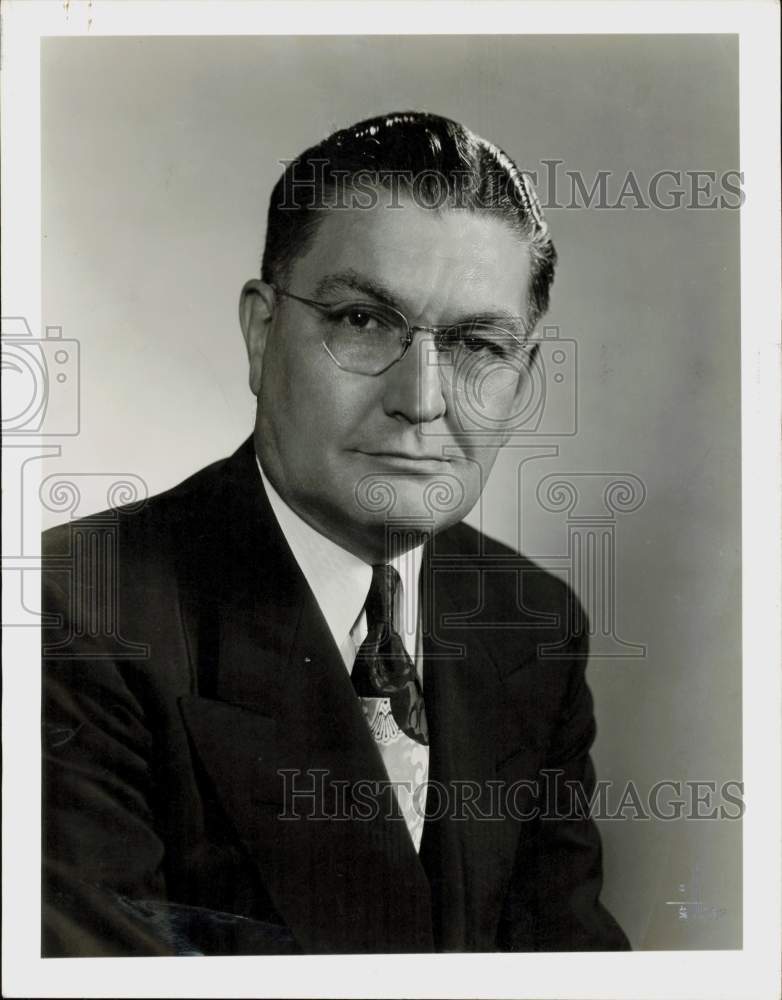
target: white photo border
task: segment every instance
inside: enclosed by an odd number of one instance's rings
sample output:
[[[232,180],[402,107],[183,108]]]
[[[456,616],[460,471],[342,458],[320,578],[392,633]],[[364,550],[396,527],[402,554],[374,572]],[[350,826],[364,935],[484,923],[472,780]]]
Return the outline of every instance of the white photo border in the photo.
[[[2,183],[3,315],[25,316],[34,330],[41,329],[41,274],[40,42],[44,36],[320,34],[393,34],[494,34],[499,24],[510,34],[736,34],[740,40],[740,149],[746,201],[741,210],[743,682],[744,835],[743,949],[732,951],[595,954],[441,955],[305,957],[272,957],[117,959],[40,959],[40,634],[35,628],[4,628],[3,771],[3,996],[235,997],[527,997],[642,998],[674,997],[769,998],[779,996],[780,896],[780,556],[780,410],[779,7],[773,2],[492,2],[308,2],[101,0],[6,0],[2,6]],[[5,490],[3,537],[17,531],[22,513]],[[40,524],[25,521],[34,561]],[[3,450],[4,469],[11,469],[10,448]],[[20,567],[4,559],[4,574]]]

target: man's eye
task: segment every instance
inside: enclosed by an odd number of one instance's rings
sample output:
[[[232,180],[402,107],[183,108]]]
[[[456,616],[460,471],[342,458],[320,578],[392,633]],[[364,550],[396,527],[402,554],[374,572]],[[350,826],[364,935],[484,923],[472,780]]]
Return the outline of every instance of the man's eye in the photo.
[[[485,349],[490,346],[483,337],[471,330],[469,330],[462,334],[460,341],[464,347],[473,352]]]
[[[373,323],[377,320],[367,312],[358,309],[354,309],[349,312],[346,317],[348,324],[355,328],[364,330],[372,327]]]
[[[505,336],[502,331],[495,328],[472,324],[468,326],[454,327],[446,331],[445,345],[458,345],[472,353],[485,352],[502,358],[508,353],[509,345],[508,341],[513,342],[509,336]]]
[[[388,323],[384,321],[382,316],[370,309],[363,307],[349,307],[332,314],[331,319],[333,323],[345,330],[353,332],[361,332],[370,333],[388,329]]]

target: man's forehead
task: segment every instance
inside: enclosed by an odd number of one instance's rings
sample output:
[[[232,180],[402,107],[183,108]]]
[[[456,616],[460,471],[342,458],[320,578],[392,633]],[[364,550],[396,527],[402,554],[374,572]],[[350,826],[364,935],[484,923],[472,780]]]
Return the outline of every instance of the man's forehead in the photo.
[[[408,201],[395,208],[380,205],[366,211],[358,207],[326,210],[305,253],[294,265],[291,276],[298,292],[304,294],[328,287],[330,275],[359,274],[383,289],[392,289],[398,304],[410,307],[483,308],[518,313],[524,308],[529,280],[529,254],[526,246],[504,221],[490,215],[459,209],[432,210],[416,206]]]

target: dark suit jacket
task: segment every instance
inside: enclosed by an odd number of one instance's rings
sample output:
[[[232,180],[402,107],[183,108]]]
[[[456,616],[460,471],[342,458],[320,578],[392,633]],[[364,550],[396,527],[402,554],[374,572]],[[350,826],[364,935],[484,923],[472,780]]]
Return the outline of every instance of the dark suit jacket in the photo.
[[[431,739],[427,818],[419,857],[391,796],[375,801],[367,794],[387,778],[340,654],[267,503],[249,439],[236,453],[137,508],[114,510],[48,531],[45,536],[44,609],[50,623],[44,631],[44,952],[45,956],[621,949],[629,946],[621,930],[600,903],[601,852],[598,834],[589,818],[542,819],[541,774],[558,772],[546,806],[568,812],[567,781],[579,783],[588,797],[595,781],[588,753],[595,732],[591,698],[584,679],[586,644],[581,610],[567,586],[514,552],[461,524],[428,541],[421,575],[425,700]]]

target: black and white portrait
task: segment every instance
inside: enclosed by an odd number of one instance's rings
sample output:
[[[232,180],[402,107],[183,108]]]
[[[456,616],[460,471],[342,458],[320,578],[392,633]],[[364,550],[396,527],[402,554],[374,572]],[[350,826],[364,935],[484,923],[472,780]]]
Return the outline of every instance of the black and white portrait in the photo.
[[[726,988],[741,981],[753,941],[759,868],[774,822],[753,822],[750,789],[778,797],[776,732],[759,721],[773,706],[775,570],[759,573],[757,529],[778,502],[774,467],[754,494],[747,474],[771,409],[746,414],[769,391],[769,335],[761,323],[749,341],[748,300],[774,311],[767,268],[743,259],[767,176],[749,169],[740,29],[709,32],[325,29],[328,5],[226,5],[231,28],[188,27],[168,4],[172,30],[131,30],[143,4],[58,12],[63,31],[40,34],[40,304],[12,292],[2,310],[6,478],[14,530],[6,534],[6,622],[39,679],[36,930],[24,936],[44,970],[112,959],[178,958],[168,995],[342,995],[336,970],[302,981],[308,961],[397,963],[381,995],[671,995],[674,958],[686,952]],[[271,984],[208,981],[210,960],[259,962]],[[769,732],[767,771],[749,728]]]

